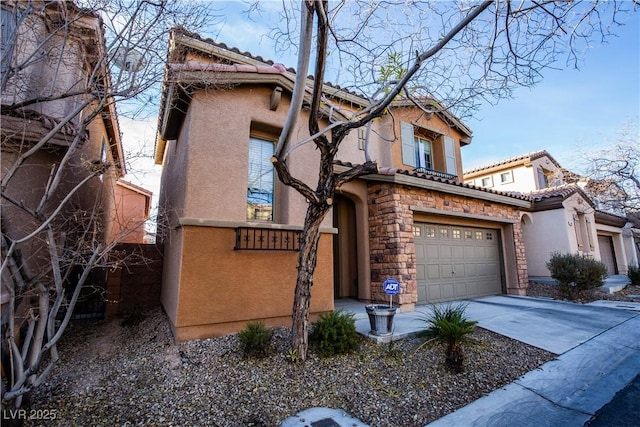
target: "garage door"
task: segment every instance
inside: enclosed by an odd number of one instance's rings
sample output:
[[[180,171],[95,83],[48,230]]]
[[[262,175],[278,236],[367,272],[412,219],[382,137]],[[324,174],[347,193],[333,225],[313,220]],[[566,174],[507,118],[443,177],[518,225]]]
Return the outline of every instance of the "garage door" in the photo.
[[[615,256],[613,246],[613,239],[611,236],[601,235],[597,235],[601,258],[601,262],[604,263],[607,269],[607,275],[613,275],[617,274],[617,268]]]
[[[415,223],[414,230],[416,256],[418,303],[422,304],[498,294],[502,293],[499,235],[499,230],[425,223]]]

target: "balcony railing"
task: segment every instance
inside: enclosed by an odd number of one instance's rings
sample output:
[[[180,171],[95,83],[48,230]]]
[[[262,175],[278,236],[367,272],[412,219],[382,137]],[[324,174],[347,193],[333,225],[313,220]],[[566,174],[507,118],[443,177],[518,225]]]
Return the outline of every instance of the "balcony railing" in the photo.
[[[414,169],[415,172],[428,174],[431,175],[440,177],[446,179],[453,180],[457,180],[457,175],[449,174],[444,172],[438,171],[428,168],[419,167]]]
[[[265,250],[288,251],[299,251],[300,247],[301,231],[297,230],[285,230],[266,228],[238,227],[236,230],[236,241],[234,250]]]

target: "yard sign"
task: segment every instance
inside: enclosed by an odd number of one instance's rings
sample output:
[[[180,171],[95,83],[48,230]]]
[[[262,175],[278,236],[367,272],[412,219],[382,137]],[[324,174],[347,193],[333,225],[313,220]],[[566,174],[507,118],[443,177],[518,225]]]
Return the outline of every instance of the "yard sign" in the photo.
[[[392,307],[392,303],[393,295],[394,295],[398,294],[399,290],[399,283],[397,279],[393,278],[388,278],[384,281],[383,286],[383,288],[386,294],[390,295],[390,307]]]

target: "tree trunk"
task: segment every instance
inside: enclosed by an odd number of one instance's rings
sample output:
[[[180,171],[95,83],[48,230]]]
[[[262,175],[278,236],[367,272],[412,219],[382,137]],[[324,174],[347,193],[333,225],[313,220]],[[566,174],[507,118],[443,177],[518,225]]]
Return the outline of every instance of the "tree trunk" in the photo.
[[[463,350],[461,343],[455,341],[451,341],[447,343],[445,362],[446,367],[452,372],[457,374],[463,372],[464,368],[463,365],[464,361],[464,357]]]
[[[317,262],[317,251],[320,234],[320,225],[327,213],[330,206],[325,203],[320,204],[310,204],[307,210],[302,238],[300,244],[300,250],[298,258],[298,272],[296,286],[294,295],[292,333],[292,347],[296,352],[301,361],[306,361],[308,345],[308,323],[311,292],[311,287],[313,284],[313,276]]]

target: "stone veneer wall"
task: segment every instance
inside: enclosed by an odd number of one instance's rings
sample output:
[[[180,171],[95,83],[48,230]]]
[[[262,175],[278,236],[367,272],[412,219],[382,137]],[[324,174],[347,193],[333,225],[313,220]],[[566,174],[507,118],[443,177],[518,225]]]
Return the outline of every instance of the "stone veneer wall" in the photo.
[[[388,277],[396,277],[401,283],[401,291],[393,300],[401,305],[417,303],[416,259],[413,230],[414,214],[409,206],[419,206],[447,211],[501,218],[514,221],[512,226],[515,262],[517,270],[517,284],[512,284],[507,290],[509,294],[524,294],[528,281],[525,251],[520,220],[521,213],[518,208],[506,205],[423,189],[385,183],[381,184],[369,184],[368,194],[371,277],[371,297],[373,301],[388,301],[388,296],[382,291],[382,282]]]

